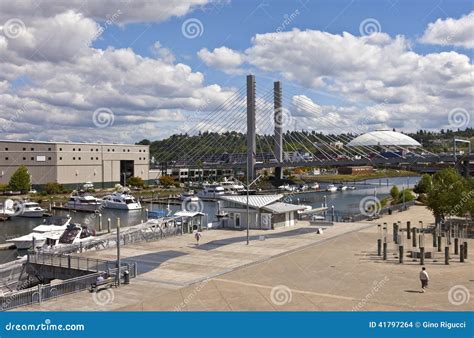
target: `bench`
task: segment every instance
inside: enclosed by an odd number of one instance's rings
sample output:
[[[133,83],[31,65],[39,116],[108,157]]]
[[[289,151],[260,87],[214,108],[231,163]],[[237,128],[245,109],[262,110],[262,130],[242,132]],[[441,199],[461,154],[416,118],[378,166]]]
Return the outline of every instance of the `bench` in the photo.
[[[95,282],[91,284],[90,288],[90,292],[97,292],[101,289],[105,289],[109,287],[112,287],[116,285],[116,282],[115,278],[109,277],[99,282]]]

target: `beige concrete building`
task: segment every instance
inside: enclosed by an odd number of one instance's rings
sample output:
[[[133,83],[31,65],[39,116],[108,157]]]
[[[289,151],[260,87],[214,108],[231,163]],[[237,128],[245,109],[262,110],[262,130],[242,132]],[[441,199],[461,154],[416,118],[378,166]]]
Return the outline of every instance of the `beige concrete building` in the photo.
[[[50,182],[62,183],[65,187],[74,188],[86,182],[92,182],[97,187],[112,187],[118,183],[123,184],[125,178],[137,176],[148,182],[149,178],[149,146],[142,145],[120,144],[90,143],[55,142],[27,141],[0,141],[0,183],[7,184],[12,174],[22,165],[26,166],[31,176],[33,187],[39,187]]]

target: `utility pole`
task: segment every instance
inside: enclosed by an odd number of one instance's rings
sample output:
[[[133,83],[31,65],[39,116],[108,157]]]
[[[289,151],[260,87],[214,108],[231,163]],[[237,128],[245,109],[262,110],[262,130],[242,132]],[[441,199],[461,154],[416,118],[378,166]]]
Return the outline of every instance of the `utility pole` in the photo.
[[[117,236],[116,240],[117,242],[117,246],[116,244],[117,250],[117,285],[120,286],[121,282],[120,269],[121,265],[120,250],[120,219],[121,218],[117,217],[117,230],[116,228]]]

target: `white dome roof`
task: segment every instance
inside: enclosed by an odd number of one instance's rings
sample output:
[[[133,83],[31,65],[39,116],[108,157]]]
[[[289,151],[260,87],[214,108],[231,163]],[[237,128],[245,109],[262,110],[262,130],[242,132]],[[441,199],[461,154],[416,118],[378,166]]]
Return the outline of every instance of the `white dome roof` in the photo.
[[[388,130],[379,130],[366,133],[357,137],[347,144],[347,146],[399,146],[418,147],[422,145],[410,137],[401,133]]]

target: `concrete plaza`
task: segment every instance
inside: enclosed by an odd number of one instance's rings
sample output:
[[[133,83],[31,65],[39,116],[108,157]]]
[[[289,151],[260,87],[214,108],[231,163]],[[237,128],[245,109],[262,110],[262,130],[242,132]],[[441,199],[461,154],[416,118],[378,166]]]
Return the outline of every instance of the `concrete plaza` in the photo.
[[[157,310],[184,311],[195,310],[199,311],[218,310],[226,311],[251,310],[307,310],[311,311],[352,310],[441,310],[456,311],[473,309],[470,297],[474,290],[473,241],[469,240],[469,260],[460,264],[458,256],[453,256],[450,265],[444,265],[444,255],[435,251],[435,259],[426,259],[426,267],[431,279],[427,292],[421,294],[418,276],[420,268],[419,262],[406,257],[404,265],[399,264],[394,243],[389,243],[388,261],[384,261],[376,254],[377,224],[387,222],[391,228],[392,222],[401,221],[404,225],[408,219],[416,226],[420,220],[426,225],[434,222],[431,213],[422,206],[414,206],[408,211],[387,216],[375,221],[356,223],[338,223],[321,234],[316,234],[315,228],[303,223],[297,226],[273,231],[251,231],[250,246],[246,245],[245,231],[212,230],[204,232],[200,245],[196,247],[193,235],[185,235],[154,242],[136,243],[122,248],[122,256],[129,260],[138,262],[140,275],[129,285],[101,291],[97,293],[81,292],[20,309],[29,310],[64,311],[72,310],[89,311],[115,310],[150,311]],[[105,259],[115,259],[115,249],[87,252],[87,256]]]

